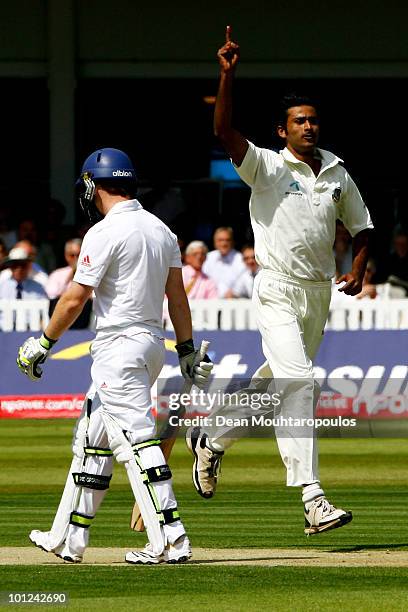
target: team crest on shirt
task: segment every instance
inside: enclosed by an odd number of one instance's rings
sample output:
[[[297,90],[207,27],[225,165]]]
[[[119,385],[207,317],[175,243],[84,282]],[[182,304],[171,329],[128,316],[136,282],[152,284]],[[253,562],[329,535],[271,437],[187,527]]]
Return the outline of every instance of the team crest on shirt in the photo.
[[[336,187],[338,188],[335,188],[332,194],[332,198],[335,203],[337,203],[340,201],[341,195],[341,191],[342,191],[340,187]]]

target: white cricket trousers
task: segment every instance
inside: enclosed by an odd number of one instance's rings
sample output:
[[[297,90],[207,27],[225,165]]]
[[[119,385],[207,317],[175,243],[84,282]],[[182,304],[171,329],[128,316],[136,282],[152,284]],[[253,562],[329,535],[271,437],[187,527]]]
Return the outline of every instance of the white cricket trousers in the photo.
[[[111,338],[96,339],[91,346],[91,355],[93,362],[91,369],[91,376],[102,406],[118,424],[122,430],[128,432],[129,441],[133,444],[155,437],[156,430],[155,419],[152,413],[151,396],[151,387],[159,375],[163,366],[165,357],[164,340],[149,333],[138,333],[130,336],[124,335],[115,335]]]
[[[268,389],[269,393],[278,392],[281,400],[279,407],[274,413],[273,417],[280,417],[282,425],[275,426],[275,433],[280,453],[287,471],[287,486],[303,486],[319,480],[318,469],[318,451],[315,427],[306,424],[312,422],[320,391],[319,386],[313,378],[313,360],[321,342],[330,304],[331,292],[331,282],[317,282],[296,280],[285,275],[262,269],[255,278],[253,300],[258,325],[262,338],[262,346],[266,361],[253,375],[250,387]],[[225,449],[235,440],[232,426],[223,428],[216,433],[209,433],[210,441]],[[302,418],[305,425],[301,427],[284,424],[290,422],[289,416],[297,421]],[[240,409],[237,405],[236,417]],[[222,409],[216,413],[223,414]]]

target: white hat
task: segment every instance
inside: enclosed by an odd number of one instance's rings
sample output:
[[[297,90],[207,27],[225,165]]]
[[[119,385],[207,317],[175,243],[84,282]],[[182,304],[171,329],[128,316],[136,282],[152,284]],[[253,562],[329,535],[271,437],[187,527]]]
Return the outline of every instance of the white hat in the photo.
[[[2,268],[6,267],[10,267],[13,263],[20,262],[25,262],[32,261],[32,257],[30,257],[25,249],[20,247],[16,247],[11,249],[8,255],[1,263]]]

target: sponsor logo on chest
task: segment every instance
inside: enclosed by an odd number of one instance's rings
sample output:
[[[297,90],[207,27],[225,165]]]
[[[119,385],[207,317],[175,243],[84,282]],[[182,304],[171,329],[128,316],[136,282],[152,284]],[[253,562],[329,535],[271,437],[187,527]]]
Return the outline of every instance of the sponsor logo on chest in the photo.
[[[301,190],[300,191],[300,186],[298,181],[295,181],[290,183],[288,188],[286,192],[285,190],[285,195],[294,195],[299,197],[303,197],[303,194]]]

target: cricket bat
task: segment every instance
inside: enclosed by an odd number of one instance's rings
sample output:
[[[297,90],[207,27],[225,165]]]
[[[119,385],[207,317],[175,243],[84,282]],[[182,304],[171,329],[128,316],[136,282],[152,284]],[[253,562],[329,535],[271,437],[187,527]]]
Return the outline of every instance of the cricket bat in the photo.
[[[176,440],[177,428],[178,427],[172,426],[168,423],[162,435],[163,439],[160,446],[166,461],[167,462],[170,456]],[[135,502],[131,515],[130,528],[137,532],[143,532],[145,528],[143,520],[137,503]],[[199,353],[197,354],[196,363],[202,361],[207,352],[210,342],[203,340],[200,346]],[[185,380],[180,394],[186,394],[190,393],[193,382]],[[180,405],[177,414],[181,418],[185,412],[185,406]]]

